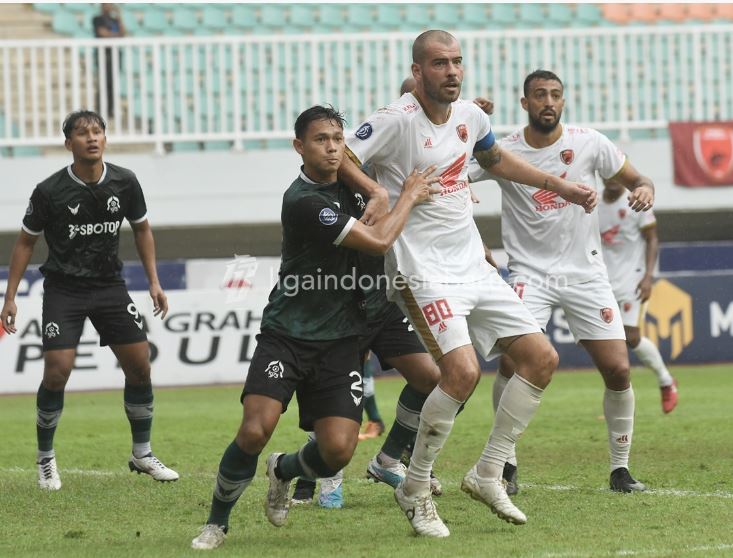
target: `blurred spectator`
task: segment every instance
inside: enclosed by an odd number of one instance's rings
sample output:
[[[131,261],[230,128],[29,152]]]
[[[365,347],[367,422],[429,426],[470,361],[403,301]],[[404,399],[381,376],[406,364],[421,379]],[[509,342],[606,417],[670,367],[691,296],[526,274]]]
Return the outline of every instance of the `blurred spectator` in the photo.
[[[119,10],[116,4],[110,3],[103,3],[101,6],[101,13],[93,18],[92,24],[94,29],[95,37],[100,38],[105,38],[124,37],[126,33],[125,27]],[[104,48],[103,54],[106,74],[106,84],[107,116],[114,116],[114,85],[112,48]],[[101,111],[101,82],[100,84],[100,94],[98,98],[98,102]]]

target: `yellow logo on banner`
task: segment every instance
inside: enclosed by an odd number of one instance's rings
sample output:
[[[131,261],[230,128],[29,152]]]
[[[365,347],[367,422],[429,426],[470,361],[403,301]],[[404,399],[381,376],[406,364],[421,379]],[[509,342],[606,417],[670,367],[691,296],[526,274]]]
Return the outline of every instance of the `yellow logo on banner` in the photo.
[[[693,311],[692,298],[688,293],[666,280],[660,280],[654,285],[647,309],[647,315],[644,327],[644,335],[658,346],[659,340],[671,338],[671,358],[675,359],[694,339],[693,325]]]

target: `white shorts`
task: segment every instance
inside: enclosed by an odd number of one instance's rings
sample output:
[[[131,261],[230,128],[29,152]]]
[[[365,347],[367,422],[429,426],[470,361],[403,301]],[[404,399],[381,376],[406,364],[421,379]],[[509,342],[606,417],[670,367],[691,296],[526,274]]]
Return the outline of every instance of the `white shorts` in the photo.
[[[436,283],[421,283],[398,290],[395,301],[409,319],[424,345],[436,361],[452,350],[461,346],[472,344],[482,357],[487,359],[498,355],[501,351],[496,345],[497,340],[508,337],[541,332],[539,325],[512,290],[495,271],[476,282],[456,284]]]
[[[633,327],[638,328],[642,325],[647,309],[647,302],[642,303],[638,298],[632,297],[624,300],[619,298],[617,301],[621,312],[622,322],[625,327]]]
[[[604,340],[617,339],[626,340],[620,310],[609,283],[605,277],[597,277],[587,282],[568,286],[562,286],[541,278],[534,278],[530,280],[525,276],[520,279],[510,275],[509,282],[542,328],[545,329],[554,307],[562,308],[576,343],[581,340]]]

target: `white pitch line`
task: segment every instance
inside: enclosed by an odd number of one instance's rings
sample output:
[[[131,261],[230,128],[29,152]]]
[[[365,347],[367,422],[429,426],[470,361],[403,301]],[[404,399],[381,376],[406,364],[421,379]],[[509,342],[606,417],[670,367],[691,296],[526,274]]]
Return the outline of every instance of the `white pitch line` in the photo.
[[[717,545],[710,545],[690,547],[684,547],[672,549],[643,549],[637,550],[627,549],[603,553],[599,554],[596,550],[592,553],[579,553],[575,551],[560,553],[548,553],[541,556],[544,558],[587,558],[614,557],[637,556],[669,556],[671,551],[678,552],[682,552],[686,554],[697,553],[722,552],[733,549],[733,544],[721,544]]]
[[[666,496],[686,498],[692,497],[733,499],[733,493],[723,491],[709,492],[703,492],[670,488],[662,489],[647,489],[643,495]],[[71,468],[72,469],[60,468],[58,473],[65,475],[108,477],[128,474],[127,469],[114,470],[98,470]],[[582,487],[571,485],[556,485],[532,483],[521,483],[519,488],[527,488],[558,492],[581,492],[590,488]],[[0,474],[36,474],[37,470],[21,467],[0,468]],[[215,479],[216,475],[216,469],[209,472],[186,473],[183,477]],[[347,478],[347,483],[358,483],[373,484],[374,481],[364,478]],[[458,484],[444,479],[442,483],[445,487],[458,486]],[[601,492],[609,492],[608,488],[603,487],[590,490]],[[265,477],[252,479],[256,482],[260,480],[266,482]]]

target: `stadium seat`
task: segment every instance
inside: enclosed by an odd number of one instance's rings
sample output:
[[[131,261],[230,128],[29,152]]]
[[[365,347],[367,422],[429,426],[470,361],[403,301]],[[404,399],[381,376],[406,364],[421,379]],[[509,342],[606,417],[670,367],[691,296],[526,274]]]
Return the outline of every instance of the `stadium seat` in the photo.
[[[286,24],[284,4],[266,4],[261,6],[260,11],[260,23],[265,26],[271,29],[282,29]]]
[[[547,5],[547,16],[549,21],[553,24],[564,26],[570,25],[573,20],[573,14],[568,4],[558,4],[555,3]]]
[[[653,24],[657,22],[658,18],[658,10],[657,5],[654,4],[638,3],[629,4],[630,11],[629,12],[629,23]]]
[[[594,4],[576,4],[576,19],[586,24],[595,25],[599,24],[603,16],[600,8]]]
[[[630,15],[629,4],[614,4],[608,3],[603,5],[603,16],[606,20],[619,25],[624,25],[628,23]]]
[[[66,11],[58,11],[53,14],[52,25],[53,32],[71,36],[76,36],[80,28],[80,24],[77,18],[73,13]]]
[[[235,4],[231,11],[231,23],[236,26],[242,28],[248,29],[258,26],[255,9],[255,5],[249,4]]]
[[[692,3],[688,5],[688,16],[689,18],[697,21],[708,22],[712,20],[715,16],[715,5],[708,3]]]
[[[309,4],[292,4],[290,8],[289,18],[288,20],[291,26],[298,28],[298,33],[303,29],[309,29],[316,23],[316,7]]]
[[[721,4],[716,5],[715,12],[715,16],[716,20],[720,20],[721,22],[730,23],[733,19],[733,4]]]
[[[487,15],[486,4],[463,4],[463,8],[461,12],[461,19],[462,25],[474,29],[484,29],[492,27],[490,19]]]
[[[322,3],[318,5],[318,20],[322,27],[329,27],[337,29],[344,24],[345,18],[341,5],[337,4],[332,4]]]
[[[371,4],[349,4],[347,8],[347,15],[346,19],[348,24],[363,29],[368,29],[373,25],[374,17]]]
[[[685,21],[689,17],[688,6],[687,4],[675,4],[665,3],[659,5],[659,19],[662,21],[674,23],[680,23]]]
[[[411,3],[406,5],[405,14],[405,21],[409,23],[412,27],[421,29],[428,28],[430,21],[430,15],[424,4],[413,4]]]
[[[542,24],[546,22],[546,20],[542,4],[530,3],[521,3],[519,6],[519,14],[520,24],[523,27],[534,27]]]
[[[153,8],[145,10],[143,18],[143,26],[147,31],[157,33],[165,33],[171,29],[171,25],[168,21],[166,14],[163,10]]]
[[[47,2],[49,3],[33,3],[33,9],[40,12],[53,13],[57,11],[63,10],[63,5],[59,3],[53,3]]]
[[[179,6],[176,6],[176,8],[172,10],[173,15],[172,22],[173,27],[184,32],[190,32],[200,27],[199,24],[197,15],[194,10]]]
[[[218,31],[224,30],[227,26],[226,16],[224,10],[216,6],[212,6],[204,5],[202,12],[202,24],[205,28]]]
[[[459,10],[457,4],[447,4],[441,3],[439,4],[433,4],[433,14],[432,19],[436,25],[442,28],[454,29],[459,19]],[[416,7],[425,6],[417,4],[412,6]]]
[[[491,20],[496,24],[501,24],[516,27],[518,23],[518,16],[515,11],[515,4],[499,4],[495,3],[491,5]]]
[[[385,30],[392,29],[396,29],[403,26],[406,22],[403,20],[401,12],[401,6],[397,4],[377,4],[377,14],[376,23],[378,27]]]

